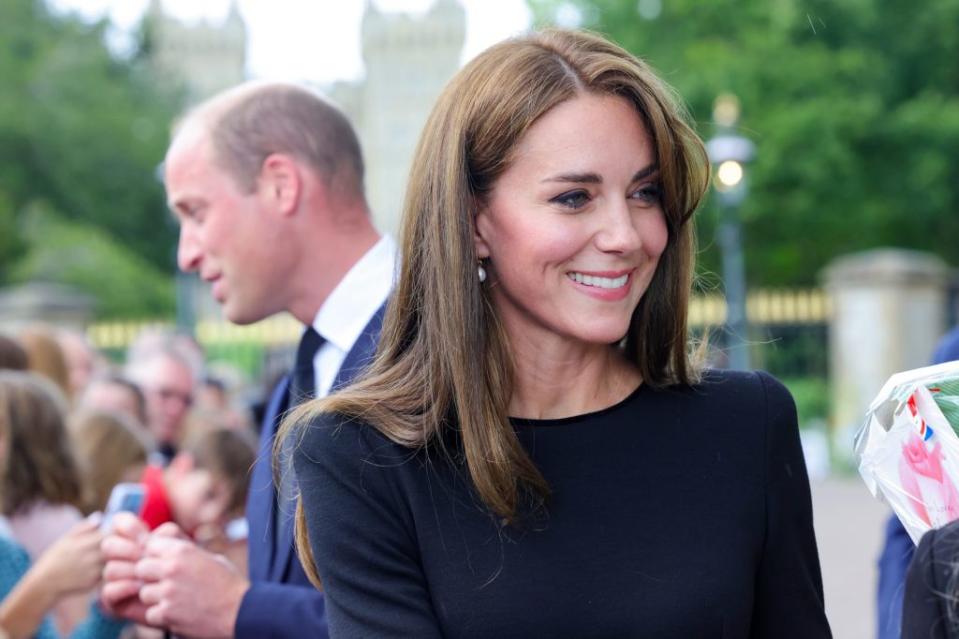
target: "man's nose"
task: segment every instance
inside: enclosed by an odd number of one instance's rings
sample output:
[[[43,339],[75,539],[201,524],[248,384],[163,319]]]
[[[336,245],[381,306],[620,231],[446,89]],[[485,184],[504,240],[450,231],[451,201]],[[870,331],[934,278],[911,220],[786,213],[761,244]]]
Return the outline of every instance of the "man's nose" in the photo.
[[[184,272],[192,272],[198,270],[200,265],[202,254],[195,233],[183,225],[180,229],[177,253],[177,259],[178,267]]]

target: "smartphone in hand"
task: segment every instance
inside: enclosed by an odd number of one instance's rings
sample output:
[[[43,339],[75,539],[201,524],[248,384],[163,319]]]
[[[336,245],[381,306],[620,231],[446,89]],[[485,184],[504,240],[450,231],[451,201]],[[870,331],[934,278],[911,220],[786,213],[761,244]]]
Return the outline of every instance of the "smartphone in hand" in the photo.
[[[102,531],[109,531],[114,516],[121,512],[130,512],[136,515],[140,513],[145,497],[145,487],[139,483],[119,483],[112,489],[100,526]]]

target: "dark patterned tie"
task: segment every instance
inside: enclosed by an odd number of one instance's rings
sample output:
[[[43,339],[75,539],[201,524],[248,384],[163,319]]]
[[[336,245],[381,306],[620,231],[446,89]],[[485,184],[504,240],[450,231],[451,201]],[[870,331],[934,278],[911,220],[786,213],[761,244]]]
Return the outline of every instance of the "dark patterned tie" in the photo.
[[[325,340],[310,326],[305,330],[297,349],[296,358],[291,378],[290,395],[290,401],[289,406],[292,408],[315,396],[315,383],[314,360],[319,349]]]
[[[315,396],[315,382],[314,361],[316,354],[325,340],[310,326],[304,333],[297,349],[295,364],[290,379],[289,402],[288,407],[292,409]],[[291,526],[295,505],[296,488],[292,465],[293,444],[299,438],[289,437],[283,442],[280,459],[277,518],[277,528],[281,531],[287,526]]]

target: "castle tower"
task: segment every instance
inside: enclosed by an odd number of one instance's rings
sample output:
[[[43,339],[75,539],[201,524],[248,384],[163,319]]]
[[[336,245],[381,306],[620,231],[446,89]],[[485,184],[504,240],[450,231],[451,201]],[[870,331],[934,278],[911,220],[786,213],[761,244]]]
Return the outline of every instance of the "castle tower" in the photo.
[[[231,0],[229,12],[222,24],[201,23],[196,25],[186,25],[166,15],[163,9],[161,0],[151,0],[145,20],[152,47],[150,59],[156,70],[184,88],[188,104],[196,103],[226,88],[236,85],[245,79],[247,30],[235,0]]]
[[[397,231],[412,155],[424,124],[442,89],[458,68],[465,37],[466,21],[465,12],[456,0],[438,0],[424,16],[384,14],[368,1],[362,23],[362,50],[366,74],[361,86],[340,84],[333,87],[332,96],[350,116],[360,135],[367,166],[366,187],[375,222],[380,229],[392,233]]]

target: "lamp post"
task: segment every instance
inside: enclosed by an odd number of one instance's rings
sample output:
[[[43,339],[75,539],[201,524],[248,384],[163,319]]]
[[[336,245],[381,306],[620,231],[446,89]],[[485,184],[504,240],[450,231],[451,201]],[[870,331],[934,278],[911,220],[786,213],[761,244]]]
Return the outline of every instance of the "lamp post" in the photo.
[[[754,157],[755,147],[750,140],[738,134],[735,129],[739,116],[739,103],[735,96],[726,94],[718,96],[714,104],[713,116],[717,126],[717,135],[709,140],[706,145],[710,161],[715,168],[715,185],[720,212],[718,240],[722,256],[722,265],[727,307],[725,331],[725,346],[729,355],[729,367],[738,370],[749,370],[748,323],[746,313],[746,289],[739,209],[747,194],[747,183],[744,166]]]

